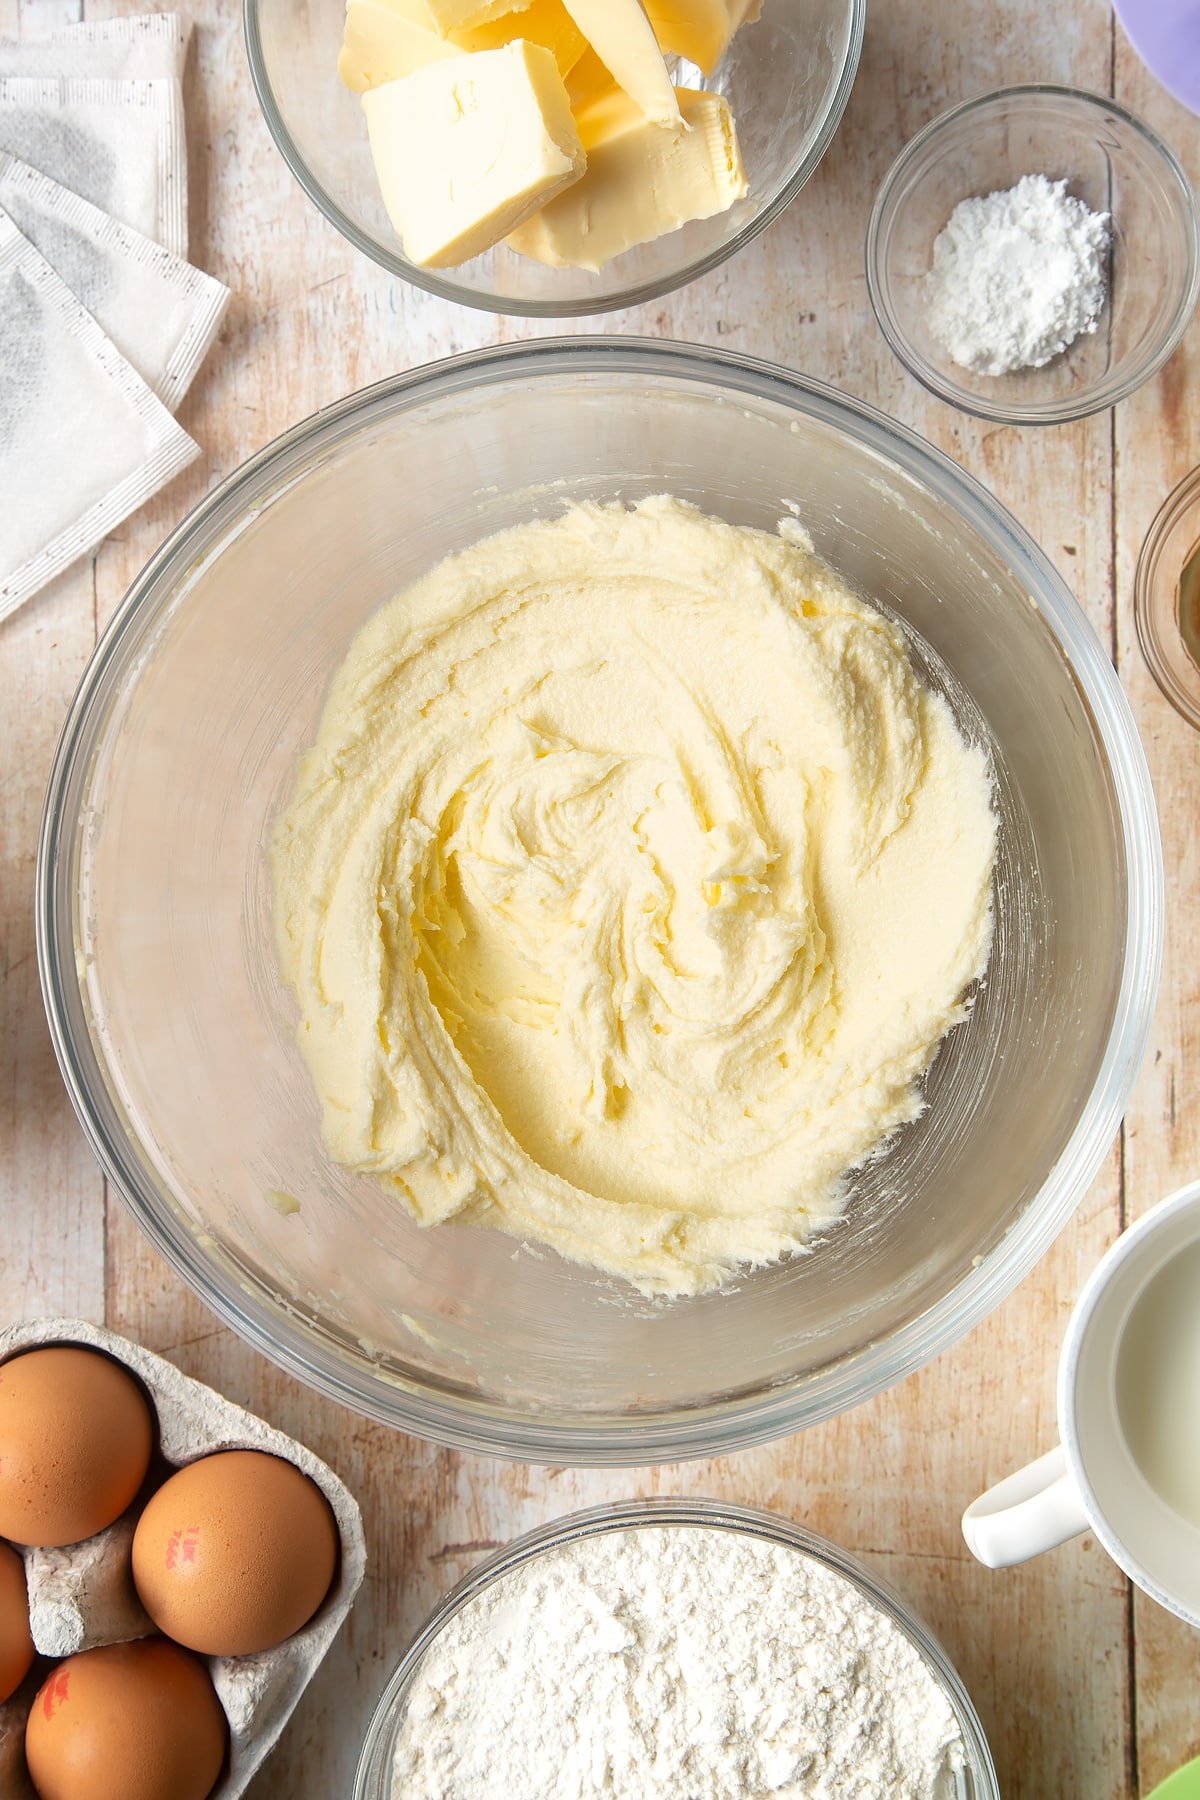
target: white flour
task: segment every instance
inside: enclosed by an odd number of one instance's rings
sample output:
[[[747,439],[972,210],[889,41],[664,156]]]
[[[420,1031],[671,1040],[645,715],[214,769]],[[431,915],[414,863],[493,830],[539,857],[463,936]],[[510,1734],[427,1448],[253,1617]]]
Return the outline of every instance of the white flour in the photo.
[[[924,294],[929,331],[956,362],[980,374],[998,375],[1047,363],[1085,333],[1095,332],[1107,293],[1106,254],[1110,240],[1109,215],[1093,213],[1083,202],[1067,194],[1065,181],[1052,182],[1043,175],[1026,176],[1011,189],[959,202],[935,242]]]
[[[720,1529],[650,1526],[581,1539],[550,1552],[494,1584],[453,1618],[424,1659],[409,1698],[394,1765],[394,1800],[802,1800],[950,1800],[964,1758],[955,1717],[914,1646],[853,1584],[797,1552]]]

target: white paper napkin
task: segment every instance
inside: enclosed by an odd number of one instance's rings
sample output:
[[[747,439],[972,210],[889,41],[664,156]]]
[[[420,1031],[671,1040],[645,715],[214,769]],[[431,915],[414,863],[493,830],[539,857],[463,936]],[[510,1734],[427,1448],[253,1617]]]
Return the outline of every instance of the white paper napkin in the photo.
[[[178,79],[122,80],[44,76],[0,76],[0,149],[29,164],[180,257],[187,255],[187,179],[183,111]]]
[[[230,298],[229,289],[20,160],[0,153],[0,207],[30,240],[164,405],[175,411],[215,337]]]
[[[63,27],[35,41],[0,40],[0,75],[89,77],[111,79],[181,79],[191,26],[177,14],[144,14]]]
[[[0,619],[94,545],[199,454],[199,450],[46,261],[7,216],[0,216],[0,473]]]

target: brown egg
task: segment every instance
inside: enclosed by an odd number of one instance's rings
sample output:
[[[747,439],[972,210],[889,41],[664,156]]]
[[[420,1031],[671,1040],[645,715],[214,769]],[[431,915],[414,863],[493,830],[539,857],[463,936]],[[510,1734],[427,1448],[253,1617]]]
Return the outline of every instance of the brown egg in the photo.
[[[0,1365],[0,1535],[21,1544],[55,1547],[73,1544],[103,1529],[121,1515],[139,1492],[149,1464],[153,1433],[149,1407],[136,1380],[112,1358],[84,1348],[55,1346],[20,1355]]]
[[[36,1695],[27,1724],[25,1746],[29,1773],[39,1800],[207,1800],[225,1763],[227,1724],[206,1668],[195,1656],[158,1637],[126,1644],[105,1646],[80,1653],[57,1665]]]
[[[7,1545],[0,1545],[0,1704],[13,1694],[28,1672],[35,1654],[31,1636],[25,1573],[21,1556]]]
[[[319,1607],[331,1585],[340,1543],[330,1506],[316,1485],[290,1462],[258,1451],[229,1451],[210,1456],[180,1469],[150,1500],[139,1521],[133,1543],[133,1575],[141,1602],[159,1629],[190,1648],[212,1655],[248,1655],[273,1647],[300,1629]]]

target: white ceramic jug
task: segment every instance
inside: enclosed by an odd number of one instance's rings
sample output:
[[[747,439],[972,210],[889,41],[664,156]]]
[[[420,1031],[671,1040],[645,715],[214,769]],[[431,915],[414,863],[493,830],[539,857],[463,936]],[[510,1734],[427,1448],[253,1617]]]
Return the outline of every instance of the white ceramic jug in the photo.
[[[990,1489],[966,1509],[961,1526],[971,1552],[988,1567],[1004,1567],[1027,1559],[1090,1528],[1137,1587],[1190,1624],[1200,1628],[1200,1181],[1164,1200],[1118,1239],[1092,1274],[1073,1312],[1061,1355],[1058,1380],[1059,1446]]]

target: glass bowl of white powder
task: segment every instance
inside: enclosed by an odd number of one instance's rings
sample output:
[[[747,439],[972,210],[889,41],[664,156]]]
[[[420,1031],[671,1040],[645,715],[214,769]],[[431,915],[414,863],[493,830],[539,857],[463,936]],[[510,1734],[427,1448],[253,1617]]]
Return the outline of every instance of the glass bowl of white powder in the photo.
[[[866,250],[868,288],[881,329],[899,359],[929,391],[965,412],[1006,424],[1060,424],[1110,407],[1150,379],[1179,345],[1200,292],[1200,234],[1191,186],[1172,152],[1143,122],[1107,97],[1056,86],[1032,85],[1006,89],[967,101],[932,121],[902,150],[881,185],[869,222]]]
[[[353,1800],[503,1800],[552,1793],[560,1800],[733,1800],[766,1793],[806,1794],[812,1800],[999,1800],[996,1775],[980,1721],[947,1654],[896,1593],[838,1547],[776,1515],[706,1500],[647,1500],[594,1508],[541,1527],[484,1561],[448,1595],[415,1639],[378,1702],[357,1771]]]

